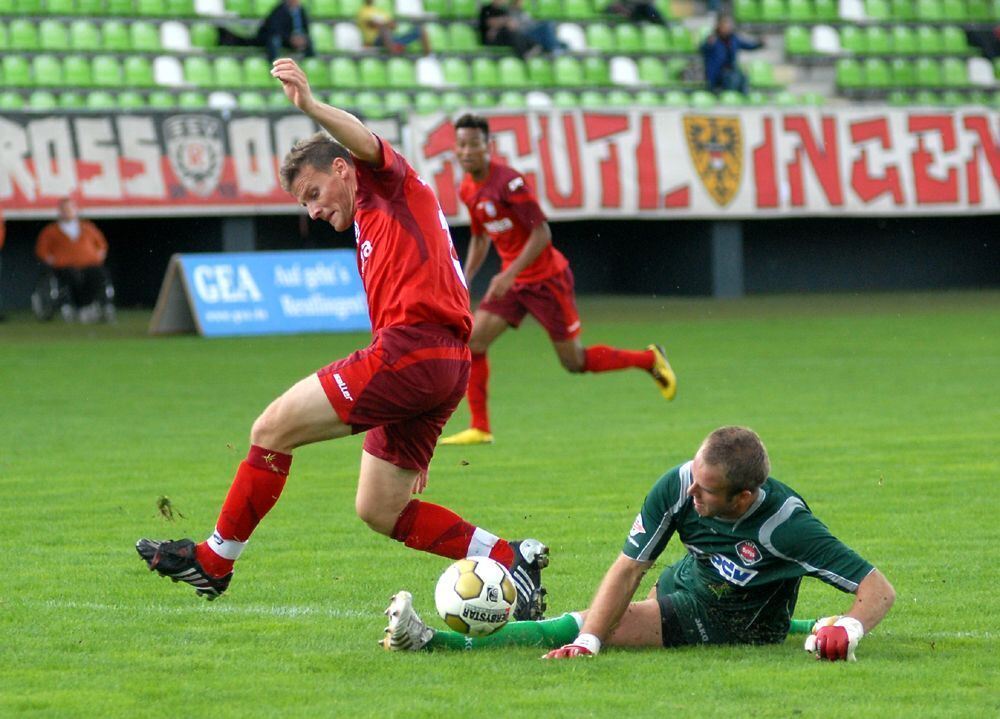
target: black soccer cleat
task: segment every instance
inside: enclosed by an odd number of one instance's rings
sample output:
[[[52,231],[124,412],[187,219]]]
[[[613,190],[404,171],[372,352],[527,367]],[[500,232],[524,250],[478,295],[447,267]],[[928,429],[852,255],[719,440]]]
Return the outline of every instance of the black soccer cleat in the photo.
[[[195,544],[191,539],[173,540],[154,540],[143,538],[136,543],[136,551],[147,564],[151,572],[155,571],[162,576],[171,578],[174,582],[183,581],[193,586],[199,596],[203,596],[210,601],[221,595],[229,587],[233,571],[220,578],[213,577],[203,570],[195,555]]]
[[[510,570],[517,593],[517,601],[513,618],[518,621],[544,619],[544,613],[547,607],[545,599],[547,592],[541,582],[541,570],[549,564],[549,548],[536,539],[525,539],[509,543],[514,551],[514,563]]]

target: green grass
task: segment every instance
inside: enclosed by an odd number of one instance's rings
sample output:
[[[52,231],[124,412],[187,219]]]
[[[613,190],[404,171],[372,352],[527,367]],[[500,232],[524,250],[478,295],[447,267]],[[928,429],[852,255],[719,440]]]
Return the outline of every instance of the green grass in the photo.
[[[433,615],[432,587],[446,560],[413,552],[367,530],[352,512],[360,437],[301,449],[282,499],[254,536],[228,595],[211,604],[146,572],[131,547],[138,536],[207,536],[245,445],[251,421],[270,399],[296,379],[366,343],[363,335],[213,340],[145,337],[146,314],[125,313],[118,327],[39,325],[21,315],[0,326],[0,588],[0,717],[212,717],[691,716],[785,717],[789,716],[982,717],[1000,714],[996,652],[1000,489],[1000,292],[756,298],[741,301],[592,299],[581,302],[586,340],[633,347],[664,341],[681,380],[678,399],[667,405],[640,372],[573,377],[561,371],[542,333],[533,323],[503,337],[491,351],[495,446],[438,450],[426,496],[505,536],[538,536],[552,545],[554,562],[546,574],[552,611],[583,608],[620,546],[647,489],[663,470],[690,457],[707,431],[728,422],[752,425],[769,445],[774,475],[797,489],[832,530],[880,568],[897,588],[898,602],[884,623],[860,644],[856,665],[819,663],[807,658],[797,637],[780,646],[604,652],[593,661],[542,663],[538,649],[395,656],[376,649],[388,596],[401,587],[414,591],[418,609]],[[797,613],[804,617],[844,611],[851,599],[816,580],[805,579]],[[167,494],[183,516],[170,523],[155,511],[157,497]],[[448,430],[464,427],[468,415],[463,405]],[[671,545],[663,561],[679,558],[683,548]]]

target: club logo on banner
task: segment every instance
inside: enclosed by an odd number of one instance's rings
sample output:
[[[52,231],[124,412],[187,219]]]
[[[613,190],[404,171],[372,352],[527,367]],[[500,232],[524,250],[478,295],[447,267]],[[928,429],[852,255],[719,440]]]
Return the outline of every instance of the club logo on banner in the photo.
[[[220,119],[206,115],[182,115],[169,118],[163,124],[167,153],[172,169],[186,190],[196,195],[204,197],[212,194],[218,186],[221,175],[225,153],[222,139],[224,127]]]
[[[740,120],[734,117],[700,116],[685,116],[683,120],[685,135],[692,161],[707,192],[720,207],[725,207],[734,199],[739,189],[742,176],[743,141]]]

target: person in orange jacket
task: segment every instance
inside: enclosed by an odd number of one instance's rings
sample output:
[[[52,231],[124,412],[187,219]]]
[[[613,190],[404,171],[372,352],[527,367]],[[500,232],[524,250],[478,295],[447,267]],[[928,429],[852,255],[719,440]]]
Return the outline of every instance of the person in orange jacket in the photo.
[[[108,247],[107,242],[102,232],[90,221],[80,219],[75,201],[67,196],[58,202],[58,220],[43,227],[36,244],[36,256],[50,268],[62,285],[68,288],[69,297],[60,309],[65,320],[69,321],[78,315],[81,322],[90,323],[103,318],[108,321],[114,321],[113,291],[104,264]]]

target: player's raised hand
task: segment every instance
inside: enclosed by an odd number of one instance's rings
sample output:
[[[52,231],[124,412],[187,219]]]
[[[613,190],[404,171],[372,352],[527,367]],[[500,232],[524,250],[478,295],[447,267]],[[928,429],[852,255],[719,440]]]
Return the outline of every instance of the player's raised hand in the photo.
[[[586,647],[576,644],[569,644],[549,652],[542,657],[544,659],[562,659],[580,657],[593,657],[595,654]]]
[[[500,272],[491,279],[484,297],[484,301],[501,299],[513,285],[516,277],[512,276],[505,272]]]
[[[817,659],[833,661],[843,660],[856,661],[855,652],[858,643],[864,634],[864,628],[860,621],[852,617],[844,616],[834,616],[818,620],[814,626],[813,631],[805,641],[804,649],[814,654]]]
[[[281,81],[284,92],[289,99],[296,107],[304,112],[308,112],[315,103],[306,75],[293,59],[286,58],[279,58],[272,63],[271,75]]]

